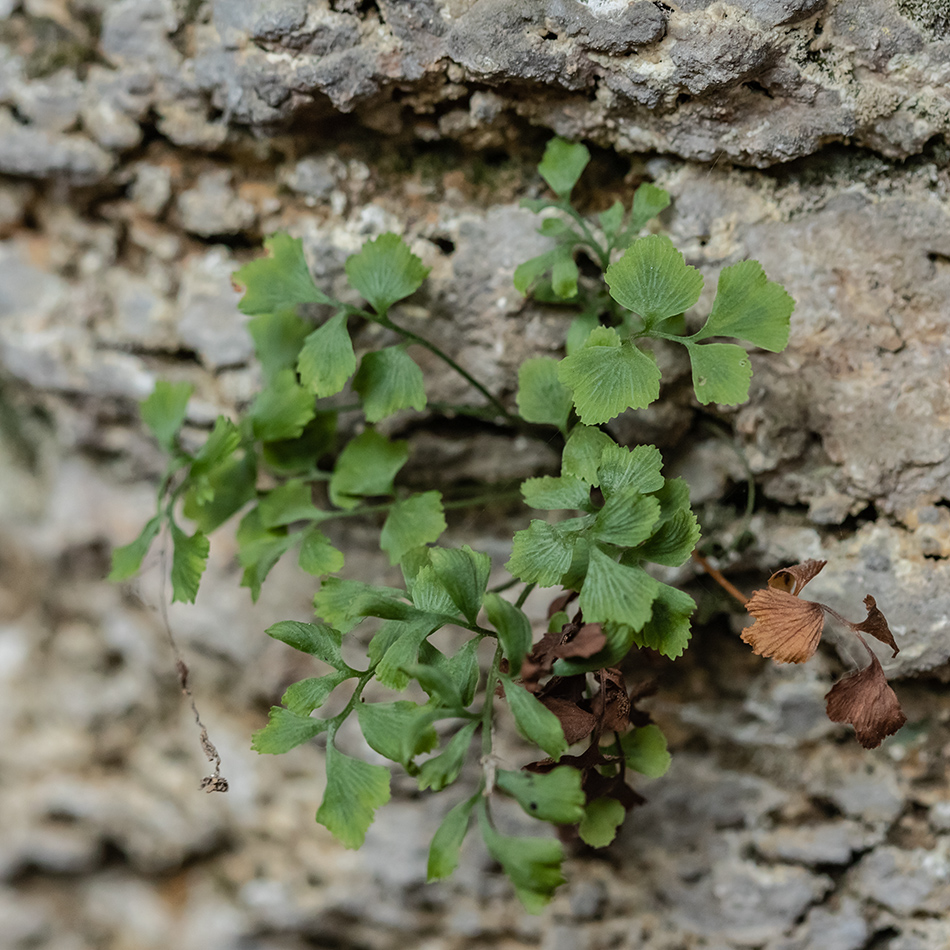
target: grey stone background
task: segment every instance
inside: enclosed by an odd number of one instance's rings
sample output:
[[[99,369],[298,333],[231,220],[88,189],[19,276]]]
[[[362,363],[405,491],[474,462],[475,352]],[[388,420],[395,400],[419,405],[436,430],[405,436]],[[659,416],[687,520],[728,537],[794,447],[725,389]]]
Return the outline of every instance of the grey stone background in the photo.
[[[541,0],[0,0],[0,946],[14,950],[260,950],[412,948],[934,950],[950,947],[950,704],[946,689],[950,648],[950,170],[950,10],[944,0],[762,0],[655,2]],[[245,403],[259,381],[229,275],[278,227],[302,236],[317,280],[343,294],[342,263],[365,239],[389,229],[403,233],[433,273],[401,313],[509,401],[516,367],[527,355],[558,352],[566,326],[558,313],[525,304],[510,284],[515,265],[545,246],[518,200],[542,192],[534,167],[551,131],[599,146],[582,198],[593,212],[648,178],[675,196],[661,225],[707,278],[706,311],[721,267],[751,255],[798,301],[787,352],[755,355],[752,400],[738,411],[701,411],[690,396],[686,367],[664,352],[664,401],[617,428],[626,438],[659,441],[671,468],[690,478],[709,539],[721,552],[746,528],[752,541],[720,563],[750,590],[778,566],[814,556],[831,562],[808,591],[857,619],[865,593],[877,597],[903,650],[887,667],[910,719],[903,731],[869,754],[823,716],[823,693],[857,659],[843,642],[800,669],[778,668],[749,654],[709,580],[680,572],[702,604],[692,648],[674,667],[636,656],[632,666],[661,684],[650,706],[676,753],[668,776],[639,786],[649,800],[606,854],[572,853],[566,884],[545,916],[527,917],[476,845],[451,883],[424,885],[426,844],[448,802],[418,797],[400,776],[362,851],[343,851],[312,818],[322,787],[320,750],[308,746],[276,759],[250,753],[247,739],[286,686],[311,668],[261,633],[271,620],[307,616],[313,584],[282,563],[255,608],[238,585],[232,537],[220,531],[197,605],[168,612],[232,791],[211,797],[196,790],[205,769],[190,711],[180,697],[160,610],[162,562],[154,555],[141,581],[119,588],[104,583],[110,546],[133,538],[150,508],[161,459],[137,420],[136,405],[159,377],[192,381],[191,434]],[[414,478],[516,480],[552,465],[544,449],[434,417],[412,429]],[[460,514],[451,533],[490,552],[500,567],[518,514],[494,511]],[[339,533],[354,576],[385,577],[369,525]],[[473,399],[450,371],[427,363],[430,399]],[[745,525],[743,458],[757,481],[756,514]],[[501,752],[515,765],[523,751],[508,733]]]

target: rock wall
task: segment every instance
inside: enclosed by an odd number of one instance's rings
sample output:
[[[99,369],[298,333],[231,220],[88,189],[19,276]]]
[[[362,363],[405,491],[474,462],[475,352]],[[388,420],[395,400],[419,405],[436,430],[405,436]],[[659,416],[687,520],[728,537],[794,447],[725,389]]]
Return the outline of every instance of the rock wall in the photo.
[[[762,948],[766,950],[933,950],[950,945],[950,832],[948,659],[950,655],[950,387],[950,175],[946,142],[950,40],[945,4],[928,0],[536,3],[487,0],[219,0],[0,0],[0,846],[0,933],[14,950],[305,948]],[[192,686],[232,787],[226,797],[196,791],[205,769],[191,712],[179,693],[163,616],[160,557],[136,584],[105,585],[109,546],[131,539],[149,510],[161,461],[134,408],[159,377],[193,382],[190,434],[244,403],[259,381],[229,275],[278,227],[302,236],[318,282],[344,295],[343,262],[365,239],[389,229],[404,233],[433,273],[401,314],[509,401],[519,362],[562,345],[564,317],[521,300],[510,283],[515,265],[545,247],[519,198],[542,193],[534,167],[551,130],[599,145],[583,200],[595,211],[652,179],[675,197],[662,225],[707,280],[706,311],[720,268],[751,255],[798,300],[788,351],[756,354],[752,401],[735,412],[701,412],[690,396],[687,367],[666,353],[664,400],[623,425],[626,438],[658,441],[671,469],[688,476],[712,538],[725,548],[745,526],[753,541],[722,564],[751,589],[773,568],[811,556],[831,562],[808,590],[850,617],[870,592],[886,612],[903,652],[888,665],[910,725],[872,754],[823,717],[823,694],[852,658],[825,651],[803,669],[776,668],[747,652],[707,580],[682,572],[712,620],[697,627],[692,648],[673,668],[639,656],[632,662],[661,685],[651,708],[677,751],[668,777],[641,786],[648,799],[608,854],[574,854],[567,885],[544,917],[527,918],[477,846],[451,883],[424,886],[425,846],[448,802],[417,797],[400,777],[362,852],[344,852],[312,818],[321,790],[322,753],[311,746],[274,759],[249,752],[248,738],[286,686],[310,668],[260,632],[274,619],[309,615],[310,582],[280,564],[256,608],[238,588],[233,539],[221,532],[196,607],[170,609],[168,621],[192,671]],[[551,466],[543,450],[435,417],[411,431],[416,478],[516,480]],[[461,515],[450,530],[503,561],[512,523],[501,510]],[[355,576],[386,577],[367,527],[338,534]],[[473,398],[442,365],[426,365],[430,399]],[[757,480],[759,503],[747,527],[739,517],[746,478],[736,446]],[[503,751],[519,763],[517,739],[509,729]]]

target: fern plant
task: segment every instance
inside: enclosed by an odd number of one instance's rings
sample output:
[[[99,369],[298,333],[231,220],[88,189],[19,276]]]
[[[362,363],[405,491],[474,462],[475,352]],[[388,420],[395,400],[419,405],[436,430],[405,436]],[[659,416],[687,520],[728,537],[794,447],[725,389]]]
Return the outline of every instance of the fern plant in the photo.
[[[631,698],[621,664],[634,647],[647,647],[675,659],[687,646],[694,603],[687,594],[656,579],[650,565],[679,566],[691,555],[700,534],[683,480],[664,477],[662,456],[654,445],[621,446],[603,426],[621,413],[646,407],[660,396],[661,371],[645,340],[686,347],[698,402],[734,405],[746,400],[753,368],[746,348],[724,336],[776,352],[786,346],[793,300],[751,260],[723,269],[711,311],[697,331],[687,333],[684,315],[698,302],[704,279],[664,235],[640,233],[669,203],[669,195],[649,183],[639,186],[629,210],[618,202],[591,222],[571,204],[571,193],[590,158],[585,146],[554,139],[538,168],[555,197],[523,203],[543,216],[539,230],[553,239],[553,248],[516,269],[516,288],[572,313],[564,358],[530,358],[519,369],[515,412],[436,345],[394,322],[391,307],[420,288],[428,271],[398,235],[384,233],[346,261],[346,277],[367,305],[361,308],[334,299],[314,284],[299,240],[277,233],[264,243],[269,253],[234,274],[266,384],[239,420],[220,417],[198,452],[185,452],[179,439],[191,387],[160,382],[142,406],[142,417],[170,458],[154,515],[136,540],[114,552],[112,579],[130,578],[164,526],[171,540],[173,600],[195,600],[214,529],[243,511],[237,532],[244,584],[255,599],[274,564],[294,548],[302,570],[322,579],[314,598],[316,622],[279,622],[266,633],[318,661],[322,672],[289,687],[252,743],[259,753],[281,753],[325,734],[327,785],[316,816],[346,847],[360,847],[375,813],[390,797],[390,769],[345,754],[336,743],[340,727],[353,716],[367,744],[435,793],[463,780],[463,766],[477,757],[479,778],[443,820],[431,844],[428,870],[433,881],[453,873],[465,835],[475,826],[529,911],[540,911],[562,880],[563,845],[554,838],[504,836],[491,820],[496,795],[512,797],[532,818],[573,829],[591,847],[607,846],[638,796],[627,780],[630,773],[660,776],[670,762],[663,735]],[[489,590],[490,557],[468,546],[440,546],[446,509],[472,503],[434,490],[411,492],[397,483],[410,452],[406,441],[385,437],[374,425],[399,410],[427,410],[426,382],[409,346],[425,347],[464,377],[485,404],[452,409],[479,413],[512,433],[531,425],[559,431],[564,443],[559,475],[526,479],[519,493],[536,516],[514,535],[507,579]],[[390,588],[338,576],[345,559],[321,528],[327,520],[383,516],[379,545],[401,572],[402,585]],[[536,758],[522,769],[507,768],[494,754],[493,726],[502,701]],[[397,335],[401,342],[356,357],[349,330],[356,321],[372,321]],[[537,643],[522,607],[534,587],[557,589],[546,632]],[[351,439],[337,438],[338,395],[349,381],[366,423]],[[343,641],[369,617],[380,624],[355,666],[343,658]],[[430,637],[446,625],[467,635],[454,655],[437,650]],[[580,279],[576,258],[582,248],[601,270],[599,280]],[[347,697],[340,712],[323,718],[319,712],[338,690]],[[391,693],[386,702],[363,701],[371,680]],[[495,645],[490,662],[479,664],[482,641]],[[502,595],[521,584],[513,601]]]

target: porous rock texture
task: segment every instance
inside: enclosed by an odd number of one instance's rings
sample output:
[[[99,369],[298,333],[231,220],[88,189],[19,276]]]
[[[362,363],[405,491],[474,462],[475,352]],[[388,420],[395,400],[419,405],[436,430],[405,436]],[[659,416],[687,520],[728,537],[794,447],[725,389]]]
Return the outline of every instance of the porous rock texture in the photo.
[[[939,0],[742,0],[733,3],[487,0],[0,0],[0,944],[13,950],[427,948],[862,950],[937,950],[950,945],[950,833],[948,661],[950,654],[950,176],[945,135],[950,117],[950,16]],[[647,798],[606,857],[577,852],[567,863],[568,882],[543,917],[528,918],[476,842],[451,882],[425,886],[425,846],[453,797],[419,798],[402,775],[360,852],[345,852],[312,818],[322,790],[322,750],[311,744],[282,757],[256,756],[247,741],[287,684],[314,672],[311,663],[261,633],[273,620],[309,616],[312,582],[281,562],[254,607],[238,584],[233,532],[219,531],[197,605],[167,611],[204,721],[223,759],[228,795],[199,793],[204,763],[190,706],[181,699],[163,613],[162,558],[153,554],[141,582],[105,585],[109,546],[128,542],[151,512],[162,457],[139,423],[135,405],[161,377],[195,385],[185,437],[198,442],[216,415],[244,407],[261,381],[229,276],[277,228],[302,237],[317,283],[345,298],[344,261],[367,238],[397,230],[432,269],[428,282],[398,313],[510,402],[518,365],[530,355],[562,352],[564,316],[521,299],[510,282],[515,265],[548,246],[518,199],[543,193],[534,166],[551,131],[600,146],[580,200],[593,213],[650,179],[674,196],[660,224],[708,281],[693,320],[708,312],[720,268],[751,255],[798,301],[786,353],[755,353],[752,400],[737,410],[699,409],[678,354],[659,350],[665,393],[656,407],[615,424],[622,437],[659,443],[671,471],[688,477],[710,540],[726,553],[718,563],[750,590],[776,568],[812,556],[830,561],[806,592],[857,621],[865,594],[876,596],[903,650],[886,663],[910,725],[871,754],[824,717],[824,692],[856,659],[847,640],[801,667],[779,668],[752,655],[736,636],[744,615],[723,616],[710,581],[687,567],[676,575],[718,620],[697,627],[692,647],[674,667],[637,655],[630,668],[661,686],[650,707],[676,754],[667,777],[637,785]],[[434,416],[410,429],[413,482],[505,481],[550,471],[555,458],[543,446]],[[488,551],[499,569],[520,519],[479,511],[453,522],[449,538]],[[350,576],[391,580],[370,525],[336,529]],[[465,382],[425,351],[417,352],[432,400],[477,402]],[[498,739],[505,764],[525,761],[515,732],[504,722]],[[741,520],[749,469],[757,487],[755,513]],[[537,591],[526,606],[541,627],[547,595]],[[357,349],[377,345],[376,328],[360,328]],[[373,758],[354,734],[347,751]]]

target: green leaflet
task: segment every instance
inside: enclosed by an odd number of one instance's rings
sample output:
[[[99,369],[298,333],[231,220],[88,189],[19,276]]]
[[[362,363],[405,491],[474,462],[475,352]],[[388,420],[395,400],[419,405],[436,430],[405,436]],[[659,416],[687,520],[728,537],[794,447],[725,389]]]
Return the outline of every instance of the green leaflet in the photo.
[[[591,623],[611,620],[629,625],[638,630],[650,618],[653,601],[657,597],[660,584],[640,569],[619,564],[595,545],[591,547],[589,565],[580,595],[579,602],[586,622]]]
[[[306,653],[319,659],[341,671],[353,674],[353,670],[343,661],[340,649],[342,641],[342,634],[326,624],[313,624],[296,621],[282,621],[271,626],[265,631],[268,636],[285,643],[298,651]]]
[[[666,738],[657,725],[649,725],[634,730],[620,737],[621,748],[628,767],[649,777],[656,778],[666,774],[671,762],[671,757],[667,749]]]
[[[605,847],[613,841],[626,815],[624,807],[618,800],[611,798],[598,798],[588,804],[578,828],[578,833],[581,839],[590,847],[599,848]]]
[[[663,488],[665,482],[661,472],[663,463],[661,453],[654,445],[639,445],[630,450],[611,442],[602,452],[597,470],[597,479],[606,497],[632,487],[645,494],[658,491]]]
[[[319,398],[330,396],[340,392],[356,368],[356,358],[347,328],[345,311],[340,311],[306,337],[297,361],[297,369],[302,383],[314,395]]]
[[[258,507],[262,525],[267,528],[282,527],[301,520],[315,521],[326,517],[327,513],[317,508],[312,501],[312,489],[310,484],[301,480],[294,480],[272,489],[260,498]]]
[[[421,610],[454,618],[458,617],[459,610],[449,593],[437,575],[431,564],[426,563],[417,572],[411,586],[411,597],[413,604]]]
[[[486,846],[492,858],[500,864],[512,882],[525,909],[532,914],[539,914],[552,898],[557,887],[565,881],[562,872],[563,852],[560,843],[552,839],[512,837],[500,835],[491,825],[483,804],[478,811],[479,826]]]
[[[518,730],[525,739],[538,745],[547,755],[556,761],[566,751],[567,745],[560,722],[556,716],[522,686],[514,682],[510,676],[502,676],[501,681],[504,685],[505,696],[514,718]]]
[[[605,276],[611,295],[618,303],[642,317],[648,329],[666,318],[680,314],[697,303],[703,286],[703,278],[698,270],[686,264],[682,254],[675,248],[667,236],[649,235],[634,242],[619,260],[606,269]]]
[[[541,424],[552,424],[564,431],[573,405],[570,391],[557,379],[557,361],[550,357],[541,356],[526,360],[521,366],[518,373],[518,385],[517,402],[519,413],[525,421]]]
[[[189,536],[172,521],[170,525],[174,548],[171,571],[172,594],[172,602],[180,601],[190,603],[195,601],[201,577],[205,569],[210,547],[209,539],[200,530]]]
[[[454,603],[470,623],[475,624],[486,588],[491,566],[490,558],[483,553],[474,551],[466,545],[456,549],[435,548],[430,551],[431,565],[441,583],[445,588]]]
[[[344,554],[333,546],[325,534],[316,527],[312,527],[305,530],[302,534],[298,562],[301,569],[314,576],[321,576],[341,570],[344,564]]]
[[[250,589],[253,601],[258,599],[261,585],[270,571],[284,553],[294,546],[297,538],[287,533],[286,528],[268,529],[262,524],[259,508],[255,507],[248,512],[241,521],[237,531],[238,549],[238,560],[244,569],[241,584]]]
[[[279,232],[264,240],[264,247],[271,255],[248,263],[234,273],[233,278],[235,282],[245,287],[246,291],[238,305],[241,312],[249,315],[270,314],[304,303],[315,303],[328,304],[333,302],[315,286],[303,254],[302,240],[291,237],[283,232]]]
[[[196,522],[198,528],[207,534],[214,530],[256,497],[255,489],[257,472],[256,459],[253,452],[247,451],[232,457],[202,476],[200,486],[195,485],[186,490],[183,509],[184,516]]]
[[[574,546],[573,539],[562,536],[557,527],[539,520],[532,520],[528,528],[515,533],[511,558],[506,564],[506,570],[526,583],[535,583],[545,587],[556,586],[571,565]]]
[[[268,725],[253,733],[251,748],[259,753],[278,754],[286,752],[324,732],[328,726],[328,721],[312,718],[308,715],[301,715],[289,709],[275,706],[270,709]]]
[[[365,242],[360,252],[346,259],[345,269],[351,284],[371,305],[378,315],[385,315],[392,304],[410,295],[420,287],[430,270],[411,251],[399,236],[393,233],[386,233],[373,240]]]
[[[421,644],[440,624],[439,620],[430,616],[423,616],[414,620],[393,623],[389,629],[397,631],[398,635],[385,651],[375,668],[376,678],[381,684],[395,690],[403,690],[408,686],[409,677],[406,671],[416,664]]]
[[[577,293],[577,270],[572,257],[572,243],[565,242],[519,265],[514,272],[513,281],[515,288],[525,296],[534,288],[540,289],[539,280],[548,270],[552,271],[551,294],[555,300],[569,299]],[[557,270],[557,285],[554,284],[554,274]]]
[[[213,470],[226,463],[240,445],[241,437],[237,427],[229,420],[223,416],[218,416],[212,431],[192,462],[189,472],[189,477],[196,482],[206,479]],[[210,494],[201,500],[209,500],[213,495],[213,488]]]
[[[621,491],[612,493],[598,513],[593,528],[593,536],[599,541],[620,546],[635,546],[648,539],[660,516],[660,504],[655,498],[641,494],[637,488],[626,488]]]
[[[760,264],[753,260],[747,260],[723,269],[720,275],[716,297],[705,326],[691,338],[698,341],[713,336],[728,336],[744,340],[771,352],[780,352],[787,346],[789,334],[790,317],[795,305],[793,300],[781,285],[768,280]]]
[[[432,750],[437,745],[437,737],[432,723],[440,711],[429,706],[421,706],[409,701],[401,700],[388,703],[358,703],[356,708],[361,731],[366,741],[376,752],[408,769],[414,757]]]
[[[516,799],[526,813],[535,819],[562,824],[577,824],[584,816],[585,796],[581,786],[581,772],[572,767],[563,766],[546,773],[499,770],[496,774],[496,787]]]
[[[339,670],[319,677],[311,677],[293,684],[286,689],[281,699],[281,703],[298,716],[307,716],[316,709],[321,707],[335,688],[354,674],[346,670]]]
[[[353,381],[353,388],[360,395],[367,421],[374,423],[402,409],[411,408],[421,412],[427,404],[422,370],[408,354],[404,344],[368,353],[362,358],[359,369]]]
[[[175,383],[159,380],[155,385],[153,392],[140,404],[140,411],[143,420],[164,450],[170,454],[174,453],[177,434],[184,421],[188,402],[193,390],[191,384],[184,382]]]
[[[590,159],[590,153],[582,143],[572,143],[560,138],[554,138],[547,144],[544,155],[538,166],[538,171],[558,197],[566,197],[570,193]]]
[[[388,768],[369,764],[345,755],[336,749],[334,741],[327,743],[326,763],[327,785],[322,802],[316,814],[316,821],[326,827],[345,847],[355,849],[363,844],[366,832],[374,818],[376,809],[386,803],[390,797],[390,774]]]
[[[733,344],[712,343],[704,344],[686,343],[691,363],[693,383],[697,398],[702,405],[714,402],[724,405],[737,405],[746,401],[753,370],[748,354],[743,347]]]
[[[301,319],[296,313],[294,307],[271,313],[262,313],[248,321],[247,328],[254,342],[255,350],[266,380],[270,381],[282,370],[295,368],[300,351],[307,336],[313,329],[312,325]]]
[[[112,565],[108,580],[115,582],[126,580],[137,573],[148,550],[161,528],[162,520],[161,515],[156,515],[145,525],[137,538],[125,546],[113,549],[112,556]]]
[[[317,463],[320,458],[333,450],[335,444],[337,412],[316,412],[313,419],[306,424],[298,437],[264,443],[262,453],[264,462],[277,473],[288,475],[311,473],[317,469]]]
[[[616,444],[606,433],[594,427],[580,424],[573,428],[566,443],[562,458],[562,475],[573,475],[595,486],[599,485],[598,469],[605,449]]]
[[[504,655],[508,660],[511,673],[515,676],[519,674],[524,657],[531,651],[533,639],[530,622],[522,610],[505,600],[496,593],[486,593],[484,601],[484,607],[489,621],[498,633],[498,638],[504,650]]]
[[[427,760],[420,766],[417,779],[420,790],[430,789],[435,792],[440,791],[456,781],[460,773],[479,722],[469,722],[455,734],[440,754]]]
[[[548,510],[591,510],[590,484],[574,476],[563,476],[559,477],[545,476],[543,477],[526,479],[522,484],[521,491],[526,503],[535,509]]]
[[[589,425],[604,423],[630,408],[645,408],[659,397],[660,370],[652,358],[629,342],[622,342],[614,328],[594,327],[583,348],[564,358],[559,365],[558,379],[572,391],[575,408],[582,422]]]
[[[642,559],[667,566],[679,566],[691,555],[701,536],[700,527],[693,512],[688,509],[681,509],[674,512],[667,520],[663,521],[653,535],[639,547],[637,553]]]
[[[670,203],[670,196],[666,191],[646,181],[639,186],[635,193],[629,222],[624,236],[628,240],[636,236],[641,231],[648,221],[662,212]]]
[[[668,585],[657,583],[656,598],[653,603],[651,617],[636,634],[636,642],[640,646],[656,650],[671,659],[675,659],[681,656],[687,645],[691,634],[690,618],[696,606],[690,595]]]
[[[320,589],[314,596],[314,604],[317,615],[337,629],[349,629],[354,621],[366,616],[375,616],[387,619],[406,619],[420,613],[403,600],[405,592],[396,588],[381,587],[354,580],[329,577],[322,582]]]
[[[380,536],[380,547],[387,552],[391,564],[399,563],[408,552],[420,546],[435,542],[446,529],[447,525],[444,517],[441,492],[429,491],[424,493],[415,494],[394,504],[388,514]]]
[[[255,439],[266,442],[293,439],[301,435],[306,425],[314,418],[315,412],[313,394],[297,384],[295,372],[288,369],[277,373],[268,386],[254,400],[249,413]]]
[[[432,839],[429,852],[426,881],[430,882],[446,878],[452,874],[458,865],[460,850],[469,826],[472,810],[480,796],[476,795],[459,803],[449,811]]]
[[[348,443],[339,456],[329,484],[330,502],[339,507],[348,509],[358,506],[360,497],[392,495],[395,476],[408,459],[408,443],[404,441],[391,442],[374,430],[368,429]]]

